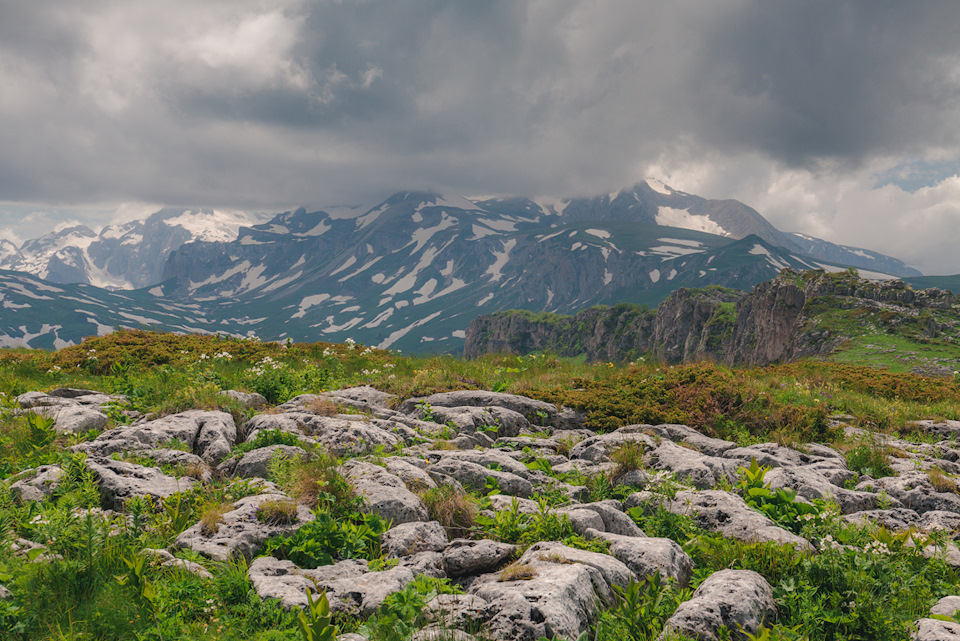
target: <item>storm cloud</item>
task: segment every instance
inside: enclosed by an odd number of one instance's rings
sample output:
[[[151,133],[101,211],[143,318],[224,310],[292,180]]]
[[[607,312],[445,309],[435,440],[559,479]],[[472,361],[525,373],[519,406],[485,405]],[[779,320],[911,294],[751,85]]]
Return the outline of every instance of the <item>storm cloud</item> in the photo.
[[[960,259],[944,255],[933,241],[958,237],[960,210],[955,178],[960,168],[960,4],[939,2],[554,0],[330,0],[169,0],[161,4],[111,0],[27,2],[0,0],[0,200],[19,206],[86,207],[135,202],[274,210],[295,206],[372,202],[398,189],[539,195],[577,195],[613,191],[653,173],[675,187],[715,198],[740,198],[780,227],[895,254],[926,271],[960,271]],[[916,167],[937,167],[928,176]]]

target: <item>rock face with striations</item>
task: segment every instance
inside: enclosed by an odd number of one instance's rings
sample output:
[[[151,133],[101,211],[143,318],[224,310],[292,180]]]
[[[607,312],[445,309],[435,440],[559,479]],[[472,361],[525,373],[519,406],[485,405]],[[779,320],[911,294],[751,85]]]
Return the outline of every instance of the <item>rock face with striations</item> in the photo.
[[[926,334],[931,337],[948,329],[928,314],[929,310],[950,310],[954,303],[954,294],[937,288],[915,291],[902,281],[873,282],[848,273],[799,272],[786,268],[776,279],[759,284],[749,293],[718,287],[675,290],[653,313],[628,304],[605,308],[592,308],[571,316],[514,311],[500,312],[475,319],[466,332],[464,355],[468,358],[494,352],[525,353],[548,350],[563,356],[585,355],[588,360],[627,361],[648,353],[665,362],[687,362],[707,359],[730,364],[763,365],[830,353],[846,340],[845,334],[818,326],[817,315],[825,307],[835,310],[867,310],[875,314],[869,322],[881,324],[880,329],[891,329],[924,313]]]

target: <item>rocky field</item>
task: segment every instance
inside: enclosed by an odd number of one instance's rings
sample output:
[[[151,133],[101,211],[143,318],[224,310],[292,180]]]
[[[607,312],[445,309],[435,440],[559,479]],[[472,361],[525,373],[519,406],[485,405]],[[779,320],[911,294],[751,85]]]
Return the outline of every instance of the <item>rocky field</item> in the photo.
[[[283,345],[123,332],[56,353],[7,352],[0,361],[0,389],[6,390],[0,439],[0,468],[6,478],[0,499],[0,628],[8,639],[355,639],[632,639],[960,639],[957,534],[960,530],[958,381],[815,363],[757,370],[733,370],[707,364],[676,367],[584,365],[545,356],[417,360],[353,345]]]

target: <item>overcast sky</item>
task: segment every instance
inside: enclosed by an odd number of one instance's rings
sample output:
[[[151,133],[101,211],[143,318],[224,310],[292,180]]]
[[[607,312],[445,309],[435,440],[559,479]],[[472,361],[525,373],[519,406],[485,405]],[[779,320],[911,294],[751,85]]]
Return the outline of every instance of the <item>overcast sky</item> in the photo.
[[[22,239],[47,231],[58,222],[76,219],[94,226],[149,210],[149,205],[216,206],[275,212],[292,207],[375,202],[399,189],[432,189],[466,194],[583,195],[614,191],[652,175],[681,190],[713,198],[736,198],[754,207],[780,228],[893,254],[927,273],[960,273],[960,2],[681,0],[165,0],[159,3],[134,0],[0,0],[0,228]]]

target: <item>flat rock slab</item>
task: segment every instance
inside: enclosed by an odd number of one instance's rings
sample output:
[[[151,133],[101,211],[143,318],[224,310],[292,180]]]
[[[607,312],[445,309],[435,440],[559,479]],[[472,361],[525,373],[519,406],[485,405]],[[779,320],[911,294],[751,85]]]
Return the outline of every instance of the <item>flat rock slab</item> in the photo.
[[[732,639],[745,641],[748,637],[743,633],[756,634],[761,626],[772,620],[776,613],[776,605],[770,585],[760,574],[747,570],[722,570],[711,575],[700,585],[689,600],[681,604],[665,624],[661,639],[673,634],[681,634],[699,641],[712,641],[718,639],[718,632],[724,625],[730,633]]]
[[[778,467],[769,471],[764,475],[764,483],[775,489],[782,488],[795,490],[799,496],[809,500],[818,499],[834,499],[840,507],[843,514],[865,511],[877,508],[878,495],[870,492],[851,490],[832,484],[826,476],[810,466],[791,466]]]
[[[383,468],[373,464],[352,459],[343,468],[358,494],[366,500],[365,512],[376,513],[396,526],[402,523],[430,520],[426,508],[417,496],[408,490],[403,481]]]
[[[103,433],[92,441],[76,445],[70,449],[104,457],[114,453],[157,448],[174,439],[187,445],[192,452],[211,464],[215,464],[228,457],[237,437],[237,431],[232,416],[228,413],[216,411],[193,410],[130,426],[121,426]]]
[[[468,406],[464,407],[437,407],[432,410],[432,421],[443,424],[452,423],[457,426],[460,431],[471,433],[478,431],[491,431],[498,437],[516,437],[522,429],[530,428],[530,422],[519,412],[501,407],[477,407]],[[417,407],[413,415],[419,418],[423,418],[423,412]]]
[[[864,491],[868,490],[877,491],[882,489],[890,496],[921,515],[931,511],[943,511],[960,513],[960,496],[951,492],[938,492],[931,483],[927,474],[921,471],[904,471],[899,477],[883,477],[878,479],[861,482],[855,489]]]
[[[103,505],[108,509],[123,510],[126,501],[134,497],[148,497],[156,501],[166,498],[176,493],[189,491],[196,483],[192,478],[168,476],[156,467],[149,467],[107,458],[92,457],[86,459],[85,465],[97,478]]]
[[[452,408],[468,406],[479,407],[499,407],[514,411],[524,416],[528,421],[537,425],[552,425],[560,428],[560,414],[554,405],[523,396],[480,390],[472,391],[458,391],[435,394],[425,397],[408,399],[402,403],[399,409],[403,414],[414,415],[417,410],[418,404],[425,403],[431,406]]]
[[[445,457],[438,463],[432,466],[429,470],[439,472],[455,479],[468,489],[477,490],[485,490],[487,478],[492,478],[496,481],[501,492],[508,495],[526,498],[533,494],[533,486],[529,481],[515,474],[503,471],[490,469],[478,464],[463,460],[457,460],[451,457]]]
[[[659,447],[657,441],[651,436],[642,432],[620,430],[611,433],[589,437],[581,441],[572,447],[568,453],[572,464],[574,459],[582,459],[596,463],[606,463],[610,461],[609,454],[620,447],[625,443],[632,442],[640,443],[649,452]]]
[[[587,538],[597,538],[608,542],[610,554],[627,566],[639,580],[658,572],[663,578],[675,580],[682,588],[688,584],[692,575],[694,563],[687,553],[675,542],[667,538],[632,537],[589,530],[586,534]]]
[[[245,497],[234,503],[231,510],[223,515],[216,532],[204,534],[202,522],[198,522],[183,532],[176,538],[175,545],[180,548],[188,548],[215,560],[222,561],[241,556],[249,560],[253,558],[268,538],[281,534],[290,534],[315,518],[312,512],[304,506],[297,506],[297,519],[294,523],[286,525],[267,525],[256,518],[256,510],[266,501],[290,501],[290,498],[282,494],[271,493]]]
[[[774,522],[753,509],[738,495],[728,492],[717,490],[694,491],[686,490],[677,493],[669,509],[675,513],[692,515],[702,529],[718,532],[724,536],[750,542],[775,542],[781,544],[792,544],[801,550],[813,551],[812,545],[808,541],[778,526]]]
[[[387,430],[374,422],[361,418],[350,420],[338,417],[321,416],[306,412],[289,412],[281,414],[260,414],[250,419],[245,425],[248,434],[247,441],[253,440],[261,430],[276,430],[307,435],[337,456],[360,455],[372,452],[379,447],[391,449],[404,443],[403,437]]]
[[[534,565],[541,562],[567,564],[580,563],[594,568],[600,572],[608,586],[626,587],[630,582],[637,580],[637,575],[625,564],[616,558],[610,555],[569,547],[557,542],[538,542],[526,550],[517,563],[521,564]]]
[[[645,424],[621,427],[616,432],[624,433],[637,432],[656,435],[674,442],[687,445],[708,456],[721,456],[726,452],[737,447],[736,443],[729,441],[709,437],[688,426],[679,424],[670,424],[650,425]]]
[[[485,450],[445,451],[430,451],[426,453],[427,459],[434,464],[446,460],[465,461],[486,467],[497,466],[503,471],[514,474],[526,479],[530,471],[524,464],[503,451],[494,449]]]
[[[108,416],[94,407],[70,404],[60,404],[62,405],[42,406],[34,407],[30,411],[54,420],[54,429],[60,433],[66,433],[77,434],[89,431],[103,429],[109,422]]]

